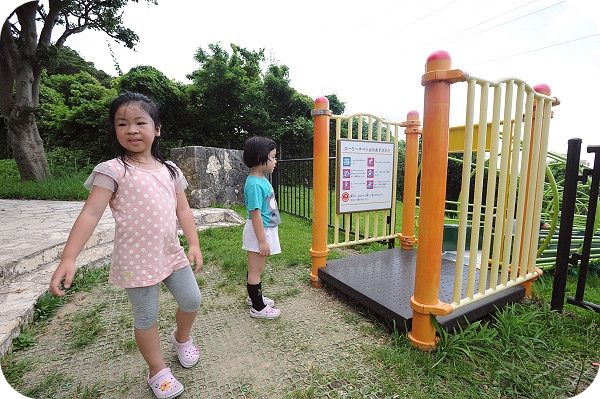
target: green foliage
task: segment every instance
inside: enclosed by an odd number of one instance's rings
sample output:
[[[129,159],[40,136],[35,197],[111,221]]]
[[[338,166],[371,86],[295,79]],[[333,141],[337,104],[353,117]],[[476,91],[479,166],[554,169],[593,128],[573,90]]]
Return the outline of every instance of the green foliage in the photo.
[[[21,328],[21,332],[17,337],[13,339],[12,343],[13,347],[13,351],[27,350],[34,346],[35,342],[34,334],[33,330],[29,329],[25,329]]]
[[[268,120],[264,122],[264,133],[260,133],[272,138],[279,143],[278,157],[283,158],[300,158],[312,156],[313,129],[313,123],[310,111],[313,106],[313,100],[307,96],[299,93],[290,86],[289,71],[287,66],[270,65],[264,79],[264,106],[269,116]]]
[[[78,268],[73,280],[70,288],[66,290],[67,296],[75,292],[89,292],[92,288],[104,283],[108,280],[109,268],[109,264],[106,264],[101,267],[93,267],[89,265],[85,265]]]
[[[74,75],[78,73],[83,72],[90,74],[92,76],[105,87],[110,87],[111,76],[101,70],[96,69],[93,62],[86,61],[74,50],[66,46],[58,50],[54,45],[51,49],[52,52],[47,59],[48,63],[47,64],[46,71],[49,76],[56,75]]]
[[[191,104],[195,109],[199,130],[204,133],[206,138],[211,138],[209,145],[216,146],[217,143],[226,143],[225,148],[243,148],[243,144],[248,135],[257,135],[263,133],[263,123],[268,117],[268,113],[262,105],[264,100],[260,63],[265,61],[263,48],[258,51],[251,51],[231,43],[232,54],[227,53],[219,44],[209,44],[209,50],[211,54],[199,47],[194,59],[200,64],[201,68],[187,76],[194,82],[190,92]]]
[[[93,167],[85,161],[83,153],[72,152],[60,148],[47,154],[52,177],[48,180],[43,182],[21,181],[16,164],[14,159],[0,160],[0,194],[0,198],[31,199],[74,200],[85,200],[90,192],[83,185]]]
[[[72,328],[70,332],[71,344],[76,348],[81,348],[94,342],[106,329],[102,324],[100,314],[108,306],[106,302],[102,302],[92,309],[83,312],[79,312],[74,315],[72,319]]]
[[[439,335],[439,340],[437,343],[437,348],[435,353],[437,362],[431,367],[434,367],[446,359],[454,361],[465,356],[473,363],[477,363],[481,355],[486,354],[489,350],[489,346],[494,344],[498,334],[497,330],[489,327],[488,324],[482,324],[480,320],[472,323],[467,322],[466,327],[458,326],[457,331],[449,332],[440,327],[436,319],[432,315],[431,319]]]
[[[37,122],[47,153],[61,147],[76,151],[94,163],[107,159],[112,156],[112,150],[109,145],[107,130],[108,109],[110,102],[117,94],[116,90],[104,87],[93,76],[86,72],[80,72],[73,75],[44,75],[40,91],[40,105],[37,111]]]
[[[36,301],[34,308],[34,322],[45,322],[49,318],[55,314],[57,310],[63,303],[63,299],[48,292],[47,292]]]
[[[86,174],[90,174],[93,168],[91,161],[84,150],[78,150],[74,149],[70,150],[63,147],[58,147],[47,154],[47,158],[49,163],[52,176],[56,178],[61,178],[71,176],[75,172],[83,172]]]
[[[0,159],[0,182],[2,179],[11,180],[19,180],[19,172],[16,163],[14,159]]]
[[[13,387],[21,385],[23,380],[23,375],[28,372],[34,370],[34,366],[32,360],[16,360],[15,357],[14,352],[9,352],[0,358],[1,371],[8,384]]]

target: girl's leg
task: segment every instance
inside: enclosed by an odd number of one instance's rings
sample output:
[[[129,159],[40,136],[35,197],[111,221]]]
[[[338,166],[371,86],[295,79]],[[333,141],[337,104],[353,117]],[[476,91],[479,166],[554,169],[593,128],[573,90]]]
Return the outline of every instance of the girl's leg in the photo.
[[[149,378],[151,378],[162,369],[167,368],[162,355],[160,346],[160,342],[157,322],[153,326],[148,329],[142,330],[135,327],[135,339],[141,354],[149,367]]]
[[[248,267],[247,290],[252,303],[252,306],[255,310],[262,311],[266,306],[263,299],[262,290],[261,278],[264,268],[266,257],[256,252],[248,251]]]
[[[181,308],[178,308],[176,314],[176,321],[177,327],[174,333],[176,340],[180,343],[186,342],[191,338],[190,334],[193,324],[198,312],[188,313],[181,310]]]
[[[165,363],[162,356],[157,322],[158,318],[158,307],[159,287],[158,284],[148,287],[133,288],[125,289],[131,302],[134,316],[134,332],[137,345],[144,359],[147,363],[149,367],[149,377],[151,378],[158,372],[166,367]]]
[[[176,340],[180,343],[187,342],[190,338],[190,333],[201,302],[201,294],[193,272],[190,266],[185,268],[176,270],[168,277],[164,281],[164,283],[174,297],[178,304],[178,308],[175,315],[177,326],[174,335]]]
[[[247,287],[249,296],[252,302],[252,307],[250,310],[251,317],[273,319],[280,315],[280,310],[274,308],[270,305],[266,305],[262,293],[262,287],[261,278],[265,264],[266,256],[261,256],[259,253],[248,251],[248,280]]]
[[[261,283],[261,277],[264,270],[265,262],[267,257],[256,252],[248,251],[248,284],[255,285]]]

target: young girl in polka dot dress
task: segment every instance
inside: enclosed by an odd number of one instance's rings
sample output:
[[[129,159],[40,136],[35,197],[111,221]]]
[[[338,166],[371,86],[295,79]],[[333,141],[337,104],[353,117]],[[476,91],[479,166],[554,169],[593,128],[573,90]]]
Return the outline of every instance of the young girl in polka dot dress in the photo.
[[[161,127],[157,106],[147,96],[127,92],[114,99],[109,110],[110,132],[118,157],[96,166],[84,185],[92,190],[70,233],[59,264],[51,279],[49,290],[60,297],[65,294],[60,285],[70,288],[76,269],[76,259],[93,232],[108,205],[115,220],[115,235],[113,256],[108,281],[125,288],[133,307],[135,337],[139,350],[149,367],[148,382],[157,398],[173,398],[180,395],[184,389],[168,368],[162,356],[157,322],[158,318],[159,282],[163,282],[179,304],[175,315],[176,327],[170,336],[182,367],[192,367],[197,363],[199,355],[190,333],[202,298],[194,274],[201,269],[203,262],[194,218],[184,192],[187,182],[180,169],[173,163],[164,159],[159,150]],[[179,242],[177,230],[177,220],[189,244],[187,257]]]

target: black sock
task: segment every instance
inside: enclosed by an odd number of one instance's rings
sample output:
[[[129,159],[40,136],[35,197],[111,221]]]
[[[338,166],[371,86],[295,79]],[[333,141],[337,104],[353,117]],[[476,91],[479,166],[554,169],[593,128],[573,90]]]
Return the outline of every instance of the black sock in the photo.
[[[262,282],[257,284],[247,284],[248,294],[252,301],[252,306],[255,310],[259,311],[264,310],[265,306],[262,294]]]

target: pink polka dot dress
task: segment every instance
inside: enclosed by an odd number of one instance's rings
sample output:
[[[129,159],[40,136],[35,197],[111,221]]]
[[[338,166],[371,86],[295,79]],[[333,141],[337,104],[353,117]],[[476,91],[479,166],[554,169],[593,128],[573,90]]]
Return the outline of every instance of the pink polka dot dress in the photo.
[[[179,241],[177,233],[176,200],[176,193],[181,192],[188,186],[187,182],[181,171],[173,164],[177,171],[177,178],[173,179],[164,165],[158,170],[145,170],[128,165],[126,170],[120,159],[114,159],[98,164],[84,184],[89,189],[96,185],[112,190],[114,194],[109,203],[115,222],[114,250],[109,275],[109,281],[119,286],[130,288],[154,285],[165,279],[175,270],[188,266],[189,262]]]

